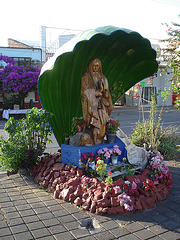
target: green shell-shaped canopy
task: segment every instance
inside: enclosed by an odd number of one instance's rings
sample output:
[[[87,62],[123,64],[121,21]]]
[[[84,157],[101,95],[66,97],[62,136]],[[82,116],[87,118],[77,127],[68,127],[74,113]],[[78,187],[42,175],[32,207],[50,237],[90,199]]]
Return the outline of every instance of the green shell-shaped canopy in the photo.
[[[138,33],[127,29],[121,29],[111,26],[104,27],[101,27],[94,30],[89,30],[81,33],[62,46],[52,58],[43,66],[41,74],[39,78],[38,86],[39,94],[43,107],[47,110],[53,113],[53,118],[51,122],[52,129],[59,144],[63,143],[65,133],[70,134],[72,118],[75,116],[82,117],[81,100],[81,76],[85,73],[87,64],[91,58],[98,58],[101,60],[103,73],[107,78],[110,86],[116,83],[121,84],[123,91],[126,91],[138,82],[143,79],[154,74],[157,70],[158,65],[156,61],[156,52],[152,48],[150,42]]]

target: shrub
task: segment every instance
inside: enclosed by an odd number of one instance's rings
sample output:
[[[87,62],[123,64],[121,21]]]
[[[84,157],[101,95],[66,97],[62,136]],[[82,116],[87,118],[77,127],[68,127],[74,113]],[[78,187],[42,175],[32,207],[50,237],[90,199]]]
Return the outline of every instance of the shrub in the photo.
[[[6,169],[18,170],[21,166],[29,169],[34,165],[37,160],[38,156],[42,155],[42,154],[46,148],[46,142],[50,142],[49,137],[52,133],[51,128],[49,124],[49,120],[52,115],[46,111],[42,109],[32,108],[31,112],[27,111],[26,118],[19,120],[15,120],[12,116],[5,125],[5,129],[9,135],[8,139],[6,141],[1,135],[0,144],[1,149],[0,154],[0,164]]]

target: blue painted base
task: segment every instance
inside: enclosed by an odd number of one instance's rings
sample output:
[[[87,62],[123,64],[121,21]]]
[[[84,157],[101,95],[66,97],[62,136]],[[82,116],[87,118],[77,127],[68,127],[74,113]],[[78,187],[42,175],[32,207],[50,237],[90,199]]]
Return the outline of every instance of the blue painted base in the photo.
[[[99,144],[92,146],[77,146],[62,144],[61,147],[61,159],[62,163],[69,164],[71,163],[72,164],[79,167],[79,161],[82,156],[82,153],[86,153],[91,152],[95,154],[96,155],[98,150],[105,147],[110,148],[111,148],[115,145],[118,145],[120,150],[122,151],[122,153],[119,157],[118,161],[122,162],[124,160],[122,160],[125,156],[127,159],[127,151],[125,147],[125,145],[116,135],[116,138],[114,144],[102,143],[104,144]]]

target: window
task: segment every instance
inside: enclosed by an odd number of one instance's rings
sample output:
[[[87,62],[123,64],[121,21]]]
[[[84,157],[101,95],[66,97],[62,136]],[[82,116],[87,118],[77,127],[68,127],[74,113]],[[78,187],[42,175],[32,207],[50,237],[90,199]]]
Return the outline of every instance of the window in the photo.
[[[151,92],[155,95],[155,99],[157,104],[157,91],[156,87],[142,87],[142,95],[143,105],[150,105],[151,97]]]

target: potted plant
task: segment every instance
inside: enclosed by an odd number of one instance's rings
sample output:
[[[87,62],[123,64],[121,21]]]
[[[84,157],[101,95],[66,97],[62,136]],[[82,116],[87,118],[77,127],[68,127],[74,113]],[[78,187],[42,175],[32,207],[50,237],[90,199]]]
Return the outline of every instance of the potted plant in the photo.
[[[106,146],[105,148],[99,149],[97,152],[97,153],[101,160],[103,160],[106,165],[110,163],[111,153],[112,155],[111,149],[108,149]]]
[[[118,160],[118,156],[121,155],[122,151],[120,150],[118,145],[114,145],[112,149],[111,148],[112,153],[111,158],[112,164],[117,164]]]
[[[74,135],[78,132],[83,132],[85,130],[86,124],[85,119],[84,121],[83,117],[73,117],[72,121],[72,125],[71,130],[72,135]]]
[[[106,124],[106,131],[107,139],[108,143],[109,143],[113,144],[115,140],[116,134],[117,131],[119,126],[120,126],[119,120],[115,120],[117,121],[111,119],[110,118]]]

